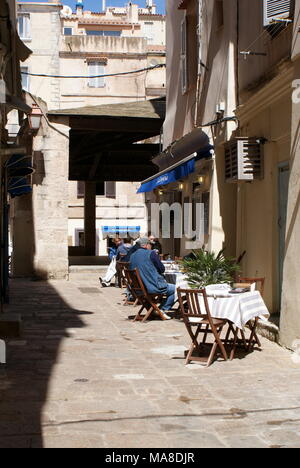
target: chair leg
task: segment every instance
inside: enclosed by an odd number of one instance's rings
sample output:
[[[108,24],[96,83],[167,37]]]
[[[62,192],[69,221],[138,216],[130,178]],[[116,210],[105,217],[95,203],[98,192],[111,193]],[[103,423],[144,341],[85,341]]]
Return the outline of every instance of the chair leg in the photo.
[[[256,318],[254,324],[250,326],[251,333],[249,339],[248,344],[247,351],[251,351],[250,350],[253,342],[253,348],[255,344],[256,343],[260,348],[261,346],[261,344],[256,333],[256,329],[258,321],[258,318]]]
[[[232,359],[234,358],[237,345],[238,337],[238,333],[239,329],[237,327],[236,330],[234,332],[234,336],[232,348],[230,355],[230,360],[234,360]]]
[[[220,337],[220,335],[222,332],[223,326],[219,329],[219,333],[216,337],[216,340],[219,347],[226,362],[228,360],[228,356],[224,346]]]
[[[154,309],[152,305],[150,308],[151,309],[148,309],[144,317],[143,318],[142,322],[145,322],[150,316]]]
[[[209,367],[213,361],[213,359],[215,355],[218,345],[218,344],[215,340],[215,342],[212,347],[212,349],[209,356],[206,366],[207,367]]]
[[[185,363],[186,365],[190,363],[189,362],[193,359],[191,359],[193,352],[195,348],[195,347],[194,343],[192,343],[188,352]]]
[[[145,306],[143,303],[142,306],[136,315],[133,321],[139,321],[141,318],[141,312],[144,310]]]

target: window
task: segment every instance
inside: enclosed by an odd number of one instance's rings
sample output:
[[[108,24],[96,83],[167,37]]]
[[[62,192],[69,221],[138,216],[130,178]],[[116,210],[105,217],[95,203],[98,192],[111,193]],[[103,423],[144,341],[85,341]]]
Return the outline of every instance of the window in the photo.
[[[73,34],[73,28],[71,27],[64,27],[63,32],[64,35],[67,36],[72,36]]]
[[[100,196],[108,198],[116,198],[116,182],[108,181],[109,182],[99,181],[101,182],[96,182],[96,196]],[[77,181],[77,198],[84,198],[85,192],[85,181]]]
[[[116,182],[109,181],[107,182],[97,182],[96,185],[96,196],[103,196],[107,198],[116,198]]]
[[[154,40],[154,23],[152,22],[145,22],[144,25],[144,32],[145,36],[147,39],[149,44],[153,44]]]
[[[188,50],[187,26],[188,27],[187,21],[187,17],[185,17],[181,24],[181,76],[182,94],[185,94],[188,90],[189,83],[188,82],[188,56],[187,58]]]
[[[105,196],[108,198],[116,198],[116,182],[110,181],[109,182],[105,182]]]
[[[121,31],[107,30],[86,30],[86,34],[89,36],[105,36],[116,37],[120,37],[121,35]]]
[[[77,184],[77,198],[84,198],[85,190],[85,182],[83,181],[78,181]]]
[[[96,196],[105,196],[105,182],[97,182],[96,185]]]
[[[88,85],[89,87],[98,88],[105,87],[105,78],[102,76],[98,76],[100,75],[104,75],[105,71],[105,63],[101,62],[89,62],[88,65],[88,74],[90,78],[88,80]]]
[[[22,89],[25,91],[29,92],[29,75],[25,74],[29,72],[29,68],[24,66],[22,66],[20,70],[21,70],[21,77]]]
[[[271,25],[276,24],[276,20],[287,19],[293,17],[294,13],[295,4],[295,0],[263,0],[263,4],[264,26],[266,27]]]
[[[30,22],[30,15],[28,14],[22,14],[18,16],[18,31],[19,35],[22,40],[31,39]]]

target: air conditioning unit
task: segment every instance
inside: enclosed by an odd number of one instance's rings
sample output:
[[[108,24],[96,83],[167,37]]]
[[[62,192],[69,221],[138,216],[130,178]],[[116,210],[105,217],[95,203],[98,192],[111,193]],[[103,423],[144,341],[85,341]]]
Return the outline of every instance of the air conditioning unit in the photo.
[[[263,138],[246,137],[238,137],[225,143],[225,176],[226,182],[232,183],[242,181],[251,181],[263,178],[263,148],[261,142]]]

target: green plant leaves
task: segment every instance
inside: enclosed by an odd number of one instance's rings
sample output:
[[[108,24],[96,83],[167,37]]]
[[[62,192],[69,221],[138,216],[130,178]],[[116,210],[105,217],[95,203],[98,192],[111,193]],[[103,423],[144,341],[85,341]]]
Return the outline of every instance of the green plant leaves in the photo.
[[[240,268],[233,258],[225,257],[223,249],[217,254],[213,252],[209,252],[203,249],[193,251],[193,258],[186,259],[181,262],[188,277],[189,285],[193,288],[201,288],[213,284],[229,283],[233,281]]]

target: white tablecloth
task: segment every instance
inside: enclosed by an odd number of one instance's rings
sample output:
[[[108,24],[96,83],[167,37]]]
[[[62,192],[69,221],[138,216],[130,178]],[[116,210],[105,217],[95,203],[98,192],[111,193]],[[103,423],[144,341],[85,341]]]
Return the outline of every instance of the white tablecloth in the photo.
[[[257,317],[265,321],[266,321],[270,314],[263,300],[259,291],[254,291],[237,294],[230,293],[230,286],[226,285],[218,285],[216,286],[208,286],[206,290],[208,297],[208,303],[212,317],[217,318],[227,319],[234,323],[238,328],[243,329],[247,322]],[[186,275],[180,273],[165,274],[167,282],[171,283],[176,285],[176,289],[179,287],[184,289],[189,288]],[[201,300],[202,304],[204,308],[204,305]]]

